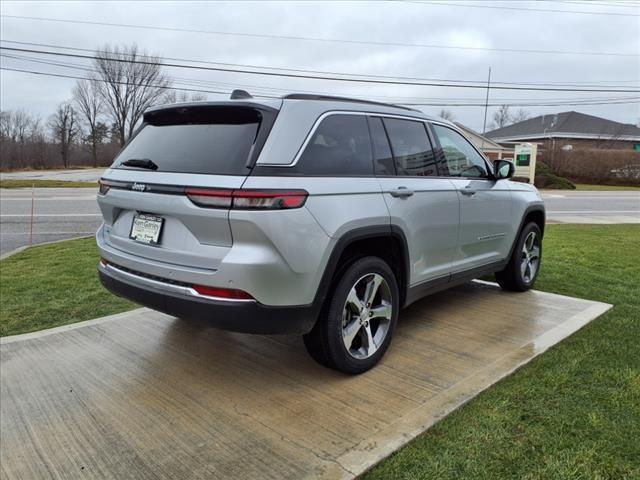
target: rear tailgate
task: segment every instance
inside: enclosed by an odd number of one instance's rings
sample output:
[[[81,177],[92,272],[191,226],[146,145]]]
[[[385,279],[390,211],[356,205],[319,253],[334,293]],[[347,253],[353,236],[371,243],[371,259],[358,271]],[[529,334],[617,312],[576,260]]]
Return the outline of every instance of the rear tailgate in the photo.
[[[97,196],[104,220],[104,240],[109,246],[136,256],[171,264],[198,268],[215,269],[233,243],[229,221],[229,210],[225,208],[203,208],[196,205],[185,195],[185,188],[202,187],[229,190],[241,188],[276,116],[271,110],[254,106],[204,105],[175,107],[155,111],[145,115],[145,123],[133,139],[125,146],[103,178],[102,193]],[[159,226],[157,242],[145,243],[136,230],[132,230],[135,217],[151,220],[152,226]],[[146,168],[122,165],[134,161],[153,162]]]

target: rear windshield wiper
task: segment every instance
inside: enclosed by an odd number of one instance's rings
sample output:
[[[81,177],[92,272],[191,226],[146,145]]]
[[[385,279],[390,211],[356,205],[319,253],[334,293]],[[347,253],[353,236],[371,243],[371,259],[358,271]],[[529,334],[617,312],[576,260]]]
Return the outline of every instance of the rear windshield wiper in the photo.
[[[151,159],[146,158],[138,159],[133,158],[120,163],[121,166],[125,166],[143,168],[153,170],[158,170],[158,165],[154,163]]]

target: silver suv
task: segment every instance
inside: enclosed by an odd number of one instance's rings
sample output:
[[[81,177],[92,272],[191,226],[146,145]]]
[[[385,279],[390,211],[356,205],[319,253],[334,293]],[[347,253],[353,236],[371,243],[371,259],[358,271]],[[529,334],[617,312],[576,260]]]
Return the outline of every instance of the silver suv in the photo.
[[[323,365],[350,373],[362,373],[376,364],[388,349],[400,309],[431,293],[492,273],[504,289],[522,291],[531,288],[539,271],[545,214],[540,195],[533,186],[509,181],[515,167],[508,161],[489,162],[453,124],[409,108],[356,100],[295,94],[275,100],[255,100],[246,94],[228,101],[161,106],[145,112],[143,124],[101,179],[98,200],[105,222],[96,234],[101,257],[98,271],[103,285],[111,291],[146,306],[182,318],[208,319],[213,326],[234,331],[266,334],[301,333],[310,355]]]

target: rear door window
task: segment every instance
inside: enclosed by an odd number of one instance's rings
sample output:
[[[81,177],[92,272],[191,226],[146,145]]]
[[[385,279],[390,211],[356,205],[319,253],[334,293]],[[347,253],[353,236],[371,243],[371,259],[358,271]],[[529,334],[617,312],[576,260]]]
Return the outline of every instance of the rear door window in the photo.
[[[402,176],[438,176],[436,157],[423,122],[391,118],[384,118],[384,123],[391,144],[397,175]]]
[[[261,124],[261,113],[250,108],[209,108],[190,111],[176,111],[158,112],[155,116],[145,117],[145,123],[139,131],[125,147],[115,160],[113,168],[133,168],[122,165],[125,161],[133,159],[150,159],[157,167],[157,172],[171,172],[228,175],[248,175],[247,163]]]
[[[368,176],[373,174],[371,143],[366,117],[362,115],[355,115],[335,114],[324,118],[316,129],[298,161],[299,166],[298,171],[308,175],[341,176],[347,175],[354,176]]]

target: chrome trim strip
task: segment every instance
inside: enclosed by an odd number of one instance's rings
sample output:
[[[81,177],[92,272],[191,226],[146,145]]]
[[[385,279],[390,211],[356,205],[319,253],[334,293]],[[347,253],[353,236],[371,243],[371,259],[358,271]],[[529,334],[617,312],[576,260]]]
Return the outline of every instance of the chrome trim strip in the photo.
[[[222,301],[235,303],[238,302],[256,302],[256,299],[232,299],[221,297],[208,296],[199,294],[195,289],[163,282],[147,278],[124,271],[109,263],[105,265],[100,261],[99,267],[115,277],[125,281],[127,280],[142,284],[153,288],[172,293],[209,300]]]

